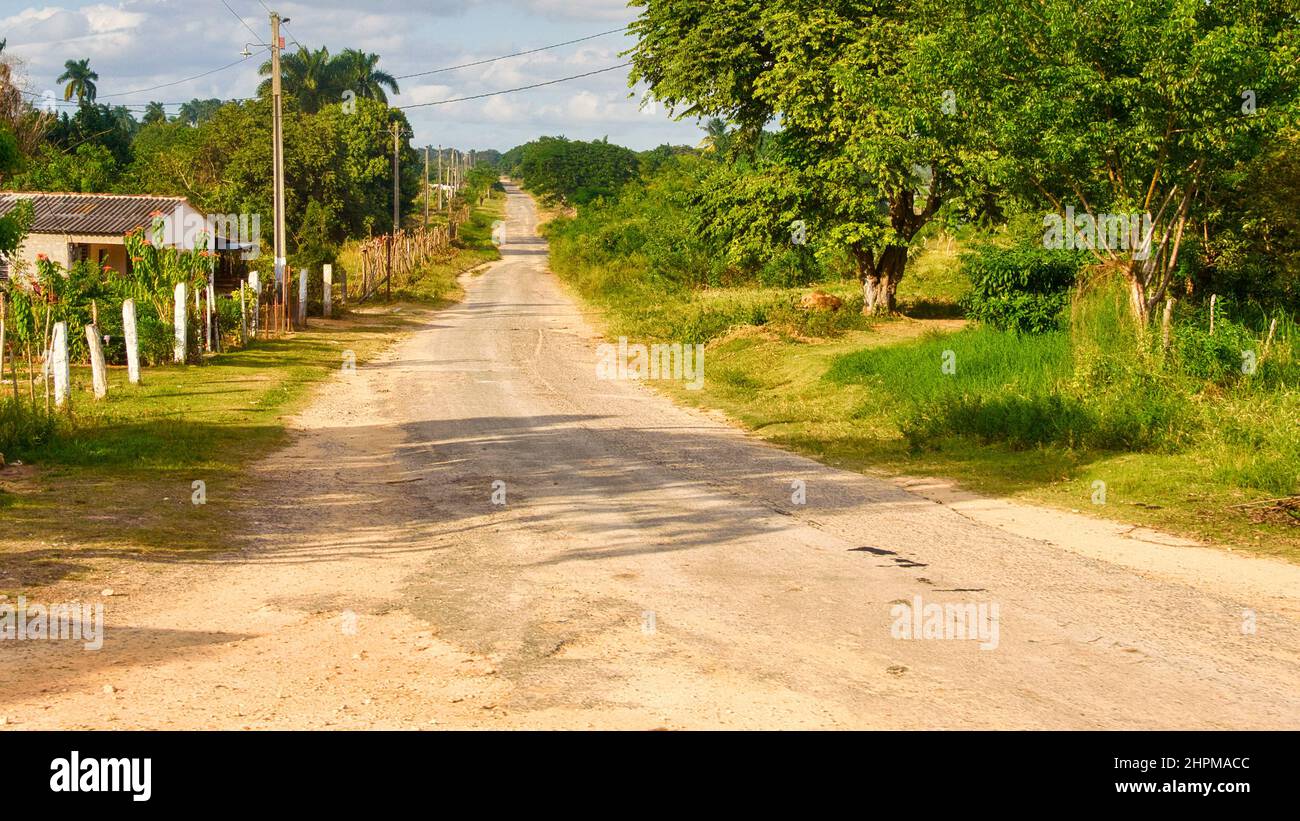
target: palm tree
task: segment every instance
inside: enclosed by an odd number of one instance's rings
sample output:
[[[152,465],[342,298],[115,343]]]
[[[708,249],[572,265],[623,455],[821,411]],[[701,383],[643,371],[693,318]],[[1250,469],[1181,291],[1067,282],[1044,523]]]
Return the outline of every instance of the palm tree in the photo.
[[[96,82],[100,76],[88,66],[88,59],[76,60],[66,60],[64,72],[57,78],[56,82],[65,83],[64,96],[65,101],[71,100],[74,94],[80,104],[93,103],[97,94]]]
[[[211,118],[222,105],[221,99],[203,99],[195,98],[190,101],[182,104],[179,109],[177,119],[192,126],[198,126]]]
[[[702,152],[711,152],[726,153],[731,141],[731,136],[728,132],[726,123],[718,118],[711,118],[705,126],[706,135],[699,147]]]
[[[163,104],[155,101],[149,103],[143,117],[143,123],[147,125],[157,123],[163,123],[167,121],[167,115]]]
[[[306,113],[317,113],[321,105],[341,99],[342,89],[336,81],[333,63],[327,47],[312,51],[300,46],[298,51],[282,55],[281,60],[282,88],[286,96],[296,99],[302,111]],[[262,82],[258,90],[259,95],[269,96],[271,89],[271,79]],[[260,75],[270,77],[272,64],[268,60],[259,69]]]
[[[372,99],[386,104],[388,101],[385,88],[393,94],[401,93],[396,79],[388,73],[377,69],[377,65],[380,59],[379,55],[354,49],[346,49],[334,58],[331,68],[336,72],[335,79],[341,86],[343,91],[351,90],[357,98]]]

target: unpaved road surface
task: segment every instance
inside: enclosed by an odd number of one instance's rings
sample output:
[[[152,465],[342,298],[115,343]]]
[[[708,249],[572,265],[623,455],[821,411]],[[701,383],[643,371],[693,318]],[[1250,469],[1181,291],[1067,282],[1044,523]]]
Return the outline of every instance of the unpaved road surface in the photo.
[[[259,465],[245,523],[226,556],[180,566],[122,567],[71,595],[112,587],[104,649],[90,653],[69,642],[6,642],[0,651],[0,720],[16,728],[295,727],[907,728],[1300,727],[1300,576],[1293,566],[1192,547],[1068,543],[1060,520],[941,504],[888,482],[834,470],[762,444],[709,415],[678,408],[643,384],[596,379],[597,337],[550,273],[531,200],[511,188],[505,260],[468,280],[465,303],[436,315],[379,361],[330,382],[300,419],[295,444]],[[962,639],[907,640],[891,637],[892,605],[921,602],[998,605],[998,646]],[[806,484],[806,505],[791,500],[795,480]],[[1017,528],[1001,527],[987,516],[1017,519]],[[222,504],[221,488],[208,488],[210,504]]]

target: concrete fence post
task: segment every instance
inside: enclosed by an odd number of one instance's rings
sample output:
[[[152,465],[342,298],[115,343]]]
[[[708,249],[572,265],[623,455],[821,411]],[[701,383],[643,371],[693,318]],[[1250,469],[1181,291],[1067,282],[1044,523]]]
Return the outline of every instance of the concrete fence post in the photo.
[[[332,295],[333,273],[331,264],[324,264],[323,269],[323,305],[322,309],[324,318],[330,318],[332,315]]]
[[[69,397],[70,371],[68,356],[67,322],[59,322],[54,325],[53,331],[51,367],[54,385],[54,399],[57,407],[63,407]]]
[[[175,285],[174,298],[174,362],[182,364],[187,360],[187,312],[186,297],[187,293],[186,284],[182,282]]]
[[[300,270],[299,289],[297,311],[297,323],[300,328],[305,328],[306,326],[308,291],[308,269],[304,268]]]
[[[248,283],[249,287],[252,292],[253,301],[252,322],[252,334],[255,339],[259,331],[260,321],[260,297],[261,289],[259,272],[253,270],[248,277]]]
[[[140,365],[136,316],[136,307],[133,299],[126,299],[122,305],[124,334],[128,371],[128,379],[130,384],[136,385],[140,384]]]
[[[108,390],[106,367],[102,343],[98,329],[94,324],[85,326],[85,330],[92,368],[92,380],[94,396],[96,400],[103,399],[107,396]]]

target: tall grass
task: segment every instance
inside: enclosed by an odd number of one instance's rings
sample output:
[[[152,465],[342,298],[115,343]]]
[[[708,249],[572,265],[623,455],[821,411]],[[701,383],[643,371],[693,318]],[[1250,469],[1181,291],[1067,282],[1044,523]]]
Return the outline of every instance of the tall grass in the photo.
[[[54,416],[44,413],[43,409],[34,409],[25,403],[8,398],[0,398],[0,455],[11,461],[16,457],[32,451],[51,440],[58,425]]]
[[[1272,343],[1264,352],[1265,328],[1249,328],[1226,315],[1217,316],[1212,335],[1202,309],[1189,309],[1177,318],[1167,350],[1158,330],[1140,330],[1130,316],[1122,283],[1099,277],[1076,293],[1065,330],[1034,335],[1019,335],[982,326],[945,336],[933,335],[893,348],[871,348],[841,357],[829,368],[827,379],[842,384],[869,384],[879,389],[855,412],[862,416],[884,413],[892,418],[913,449],[939,448],[952,436],[1016,448],[1051,447],[1120,452],[1199,450],[1215,454],[1216,479],[1285,496],[1300,488],[1300,382],[1294,321],[1280,316]]]

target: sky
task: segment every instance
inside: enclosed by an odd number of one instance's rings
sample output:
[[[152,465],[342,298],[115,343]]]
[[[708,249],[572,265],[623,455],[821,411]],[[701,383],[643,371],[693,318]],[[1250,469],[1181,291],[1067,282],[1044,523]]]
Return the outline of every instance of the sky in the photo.
[[[20,59],[31,94],[63,97],[57,79],[66,60],[87,58],[98,75],[99,102],[141,107],[152,100],[168,103],[172,115],[180,103],[193,98],[241,98],[254,96],[265,52],[240,61],[245,44],[269,42],[269,14],[261,2],[288,18],[286,46],[328,47],[332,53],[351,47],[381,55],[380,67],[396,77],[486,59],[616,30],[633,21],[640,9],[627,7],[624,0],[313,0],[307,3],[265,0],[136,0],[34,4],[20,0],[0,0],[0,39],[7,39],[6,55]],[[703,135],[697,121],[674,121],[660,106],[642,104],[644,89],[629,89],[625,68],[550,86],[480,99],[406,110],[415,132],[412,144],[505,150],[545,134],[586,140],[604,138],[640,151],[665,143],[697,145]],[[465,97],[582,74],[620,64],[633,40],[621,31],[551,50],[474,67],[399,80],[401,91],[389,104],[401,106]],[[237,63],[232,67],[164,88],[144,90]]]

